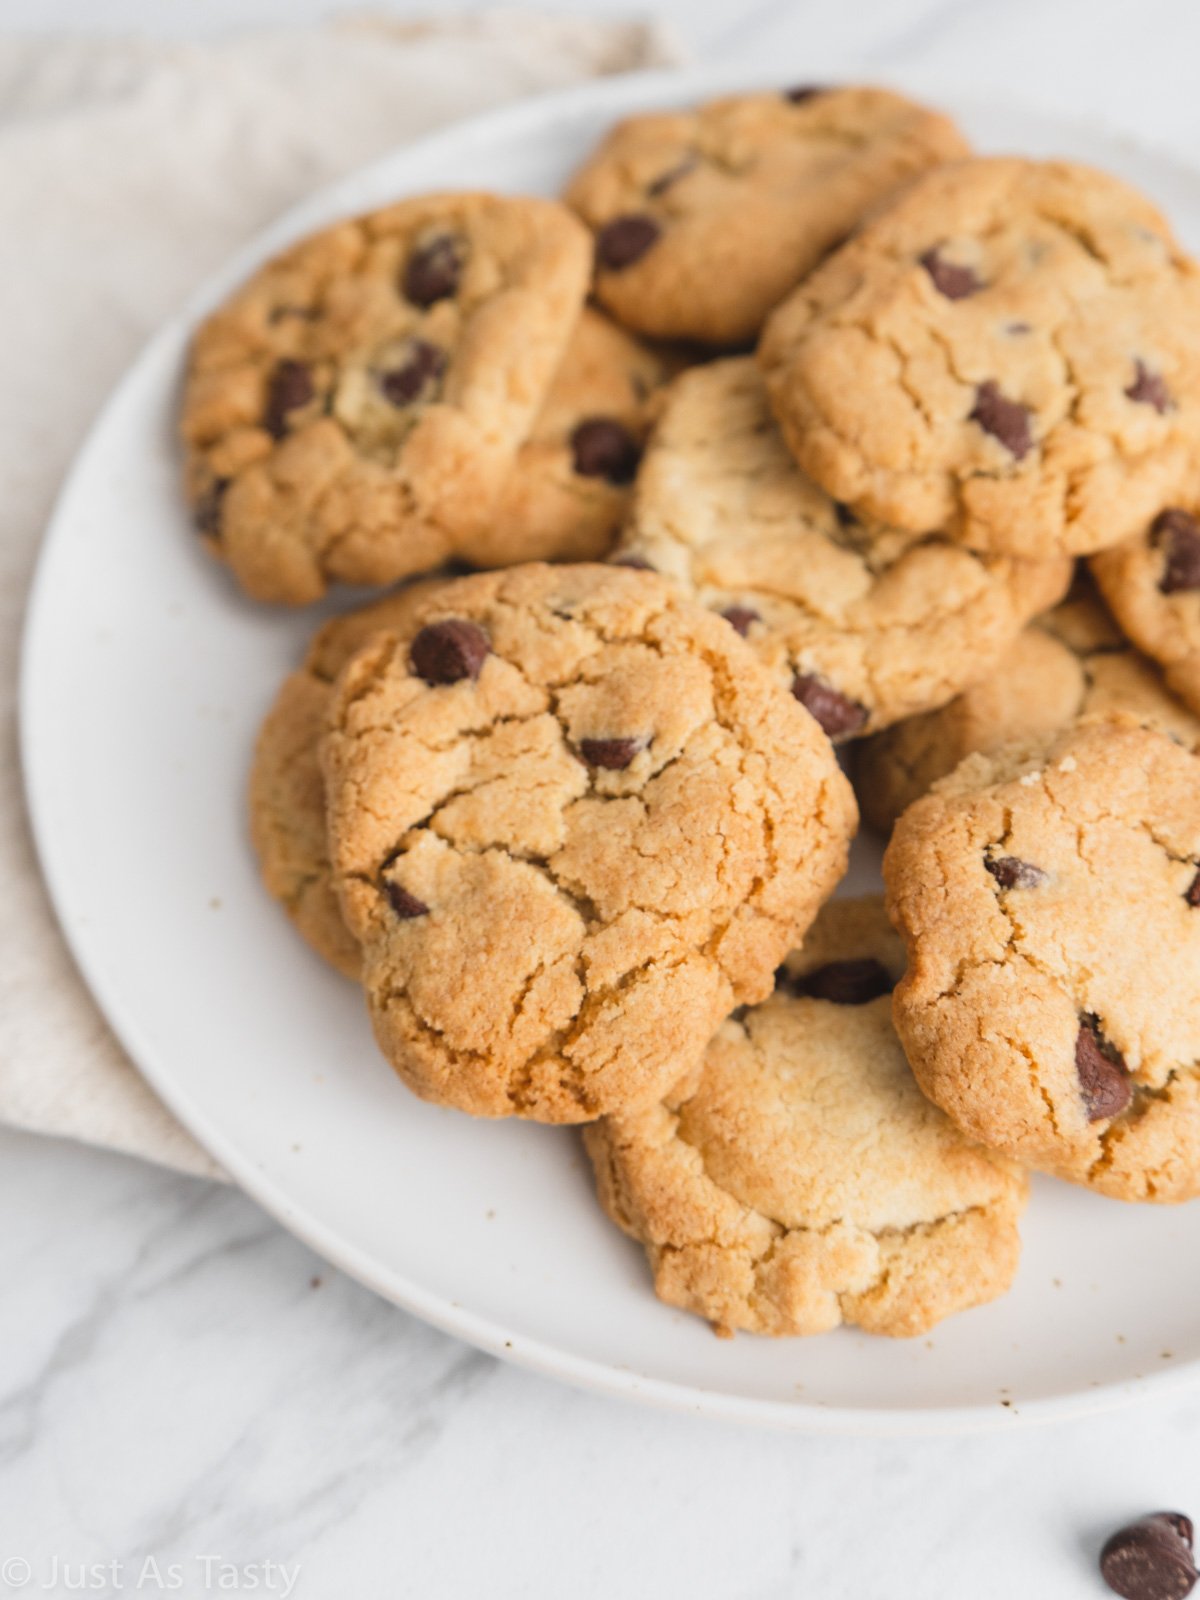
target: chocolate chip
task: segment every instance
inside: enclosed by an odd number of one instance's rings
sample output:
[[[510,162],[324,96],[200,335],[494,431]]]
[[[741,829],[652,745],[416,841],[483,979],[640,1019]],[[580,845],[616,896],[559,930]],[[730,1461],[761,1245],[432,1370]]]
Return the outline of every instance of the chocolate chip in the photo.
[[[1125,1110],[1132,1098],[1127,1069],[1123,1057],[1101,1032],[1098,1018],[1086,1015],[1081,1021],[1075,1048],[1075,1066],[1088,1119],[1092,1122],[1110,1119]]]
[[[629,484],[636,474],[641,452],[638,442],[621,423],[609,418],[593,417],[581,421],[572,432],[570,439],[575,473],[589,477],[600,477],[615,485]]]
[[[292,360],[284,360],[277,365],[269,381],[262,425],[275,438],[281,438],[287,430],[287,417],[290,412],[302,408],[312,400],[315,392],[310,368],[304,363]]]
[[[193,512],[194,525],[201,534],[215,539],[220,537],[220,521],[222,504],[231,480],[217,477],[209,484],[196,501]]]
[[[1133,383],[1123,391],[1132,401],[1150,405],[1160,414],[1166,413],[1171,407],[1172,402],[1170,393],[1162,376],[1147,368],[1140,359],[1135,362],[1135,377]]]
[[[610,271],[620,271],[632,265],[649,251],[662,234],[659,224],[651,217],[640,214],[628,214],[614,219],[601,229],[596,238],[596,254],[600,265]]]
[[[1151,525],[1151,537],[1155,544],[1166,550],[1166,561],[1159,585],[1160,591],[1166,594],[1200,589],[1200,521],[1182,509],[1168,509],[1159,514]]]
[[[975,405],[968,418],[975,422],[987,433],[994,437],[1019,461],[1029,452],[1033,444],[1030,422],[1030,412],[1024,405],[1006,398],[993,380],[987,380],[977,388]]]
[[[1198,872],[1185,894],[1185,902],[1192,908],[1200,907],[1200,872]]]
[[[648,185],[646,191],[647,195],[656,197],[665,192],[677,182],[692,172],[698,164],[698,159],[694,154],[684,158],[673,167],[665,171]]]
[[[954,263],[944,258],[935,247],[920,257],[920,263],[925,269],[938,292],[948,299],[954,301],[968,297],[976,293],[984,287],[983,282],[970,267]]]
[[[783,90],[783,97],[789,104],[802,104],[827,91],[824,85],[799,85]]]
[[[445,685],[468,679],[477,679],[490,649],[488,637],[480,627],[464,619],[453,618],[424,626],[415,637],[410,648],[411,666],[423,680],[432,685]]]
[[[454,236],[448,234],[435,237],[413,251],[406,264],[401,285],[404,296],[415,305],[424,308],[456,294],[459,287],[464,256],[462,242]]]
[[[892,991],[895,981],[881,962],[871,958],[834,961],[790,981],[790,986],[795,994],[818,999],[841,1005],[860,1006]]]
[[[1183,1600],[1191,1593],[1197,1577],[1192,1550],[1192,1526],[1189,1519],[1179,1513],[1163,1512],[1144,1517],[1118,1530],[1104,1544],[1099,1557],[1100,1572],[1110,1589],[1127,1600]]]
[[[847,736],[860,730],[868,720],[868,712],[866,707],[842,694],[816,675],[799,673],[793,677],[792,694],[812,715],[831,739]]]
[[[835,501],[834,506],[835,517],[840,527],[845,528],[857,525],[857,518],[853,510],[843,502]]]
[[[378,380],[381,391],[391,404],[398,407],[409,405],[419,398],[429,398],[434,387],[445,371],[447,361],[445,351],[423,340],[414,340],[402,364],[380,374]]]
[[[753,623],[761,620],[761,614],[754,609],[735,605],[724,609],[720,614],[743,638],[747,636],[750,628]]]
[[[584,761],[590,766],[610,770],[622,770],[628,767],[639,752],[647,747],[649,740],[644,737],[591,739],[581,740],[579,748]]]
[[[617,554],[611,558],[610,564],[637,570],[656,571],[652,564],[645,558],[636,554]]]
[[[1039,887],[1048,880],[1048,874],[1037,866],[1012,856],[1004,856],[992,859],[985,859],[984,866],[1003,889],[1023,889]]]
[[[395,882],[387,882],[384,887],[384,891],[390,905],[396,916],[402,920],[409,920],[427,914],[430,909],[427,905]]]

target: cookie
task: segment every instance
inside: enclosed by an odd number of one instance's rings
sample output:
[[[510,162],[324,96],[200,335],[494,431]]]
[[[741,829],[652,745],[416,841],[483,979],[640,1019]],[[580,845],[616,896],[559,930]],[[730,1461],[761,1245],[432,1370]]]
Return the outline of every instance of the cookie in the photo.
[[[752,358],[732,358],[700,367],[678,377],[668,389],[637,483],[621,549],[676,580],[697,600],[723,615],[836,740],[859,736],[943,703],[994,668],[1029,618],[1061,597],[1071,577],[1068,558],[1036,563],[976,554],[941,538],[861,522],[798,470],[772,418],[762,377]]]
[[[320,748],[334,680],[342,667],[376,632],[400,626],[437,586],[437,578],[413,583],[366,607],[332,619],[316,633],[301,668],[285,679],[259,733],[252,765],[249,789],[250,832],[267,892],[281,904],[304,939],[321,956],[348,977],[357,978],[361,965],[358,944],[346,928],[333,883],[328,848]]]
[[[1200,721],[1165,686],[1160,671],[1126,641],[1088,586],[1083,586],[1064,603],[1025,630],[992,673],[939,710],[916,716],[856,748],[854,781],[863,818],[875,830],[887,836],[902,812],[971,753],[994,751],[1013,742],[1030,748],[1047,741],[1079,716],[1117,712],[1166,733],[1191,750],[1200,750]]]
[[[968,1136],[1036,1167],[1124,1200],[1180,1201],[1200,1191],[1200,759],[1161,733],[1121,719],[1087,719],[1058,736],[1045,751],[1024,758],[1016,749],[971,757],[901,817],[884,858],[888,911],[908,947],[908,971],[894,993],[894,1021],[919,1083]]]
[[[1113,177],[1077,165],[998,158],[956,163],[928,174],[811,275],[770,318],[759,350],[774,407],[800,465],[832,494],[868,514],[914,531],[938,528],[969,547],[1033,559],[1100,550],[1135,534],[1195,476],[1200,440],[1200,273],[1150,202]]]
[[[483,568],[536,560],[598,561],[607,554],[624,517],[659,389],[667,376],[681,364],[673,354],[638,341],[597,310],[587,306],[574,330],[560,369],[485,528],[460,546],[463,558]]]
[[[735,346],[753,340],[771,308],[885,196],[927,168],[967,153],[966,143],[950,120],[888,91],[870,88],[799,89],[724,98],[692,110],[634,116],[616,126],[570,183],[565,197],[596,233],[596,296],[627,326],[651,335]]]
[[[1128,637],[1162,667],[1167,685],[1200,715],[1200,507],[1193,501],[1190,510],[1184,505],[1169,506],[1132,539],[1092,559],[1091,569],[1104,596]]]
[[[379,585],[435,568],[479,537],[554,377],[580,312],[591,265],[588,234],[566,210],[552,202],[476,194],[442,194],[411,199],[312,236],[263,267],[195,334],[180,424],[188,452],[188,483],[199,533],[254,599],[300,604],[317,599],[331,581]]]
[[[949,1314],[989,1301],[1009,1288],[1019,1257],[1018,1221],[1027,1187],[1019,1168],[968,1142],[918,1090],[891,1023],[889,991],[903,969],[903,952],[876,899],[835,901],[824,907],[802,950],[789,957],[772,997],[722,1026],[699,1064],[660,1103],[605,1119],[584,1131],[604,1209],[617,1224],[645,1246],[660,1299],[709,1318],[721,1333],[739,1329],[773,1335],[816,1334],[849,1322],[879,1334],[918,1335]]]
[[[346,666],[334,694],[324,752],[331,855],[345,920],[363,949],[363,976],[378,1041],[398,1073],[421,1097],[483,1115],[577,1123],[660,1094],[699,1055],[723,1015],[770,992],[773,971],[842,874],[856,816],[851,792],[820,729],[722,620],[687,601],[666,579],[616,566],[530,566],[464,579],[441,590],[402,630],[371,643]]]

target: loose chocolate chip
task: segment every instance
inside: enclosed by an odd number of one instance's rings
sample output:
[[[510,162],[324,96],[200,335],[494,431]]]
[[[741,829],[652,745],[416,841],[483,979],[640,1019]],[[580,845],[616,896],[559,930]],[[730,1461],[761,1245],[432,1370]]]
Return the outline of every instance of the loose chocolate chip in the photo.
[[[444,373],[447,364],[445,351],[423,340],[414,340],[403,364],[380,374],[378,380],[381,391],[391,404],[398,407],[409,405],[419,398],[428,398],[434,386]]]
[[[746,637],[752,624],[761,620],[761,614],[754,609],[735,605],[727,608],[721,612],[722,616],[735,630],[741,637]]]
[[[1006,398],[993,380],[987,380],[977,388],[975,406],[969,415],[984,431],[994,437],[1019,461],[1029,452],[1033,444],[1030,422],[1030,412],[1024,405]]]
[[[395,882],[387,882],[384,887],[387,899],[396,916],[402,920],[409,920],[427,914],[430,909],[427,905]]]
[[[1038,867],[1013,856],[1004,856],[984,861],[986,869],[1003,889],[1023,889],[1039,887],[1047,881],[1048,874]]]
[[[944,258],[935,247],[920,257],[920,263],[925,269],[938,292],[948,299],[954,301],[971,296],[984,287],[983,282],[970,267],[954,263]]]
[[[814,998],[841,1005],[860,1006],[891,992],[895,981],[881,962],[871,958],[834,961],[792,980],[791,987],[797,995]]]
[[[1086,1016],[1081,1021],[1075,1048],[1075,1066],[1088,1119],[1092,1122],[1110,1119],[1125,1110],[1132,1098],[1127,1070],[1123,1057],[1101,1032],[1098,1019],[1094,1016]]]
[[[1185,894],[1184,898],[1189,907],[1200,907],[1200,872],[1198,872]]]
[[[461,240],[451,235],[439,235],[420,246],[408,257],[402,280],[402,292],[411,303],[424,308],[456,294],[459,287],[464,256]]]
[[[1146,367],[1140,359],[1135,362],[1135,377],[1133,383],[1123,391],[1132,401],[1150,405],[1160,414],[1166,413],[1171,407],[1171,395],[1162,376]]]
[[[783,99],[792,104],[802,104],[827,91],[823,85],[797,85],[783,91]]]
[[[645,737],[629,737],[631,738],[585,739],[580,742],[580,752],[585,762],[590,766],[610,770],[622,770],[628,767],[639,752],[645,748],[649,742]]]
[[[315,395],[311,371],[306,364],[292,360],[283,360],[276,366],[269,382],[263,420],[263,427],[275,438],[281,438],[286,431],[288,414],[307,405]]]
[[[684,158],[673,167],[665,171],[648,185],[646,192],[650,197],[657,197],[665,192],[676,183],[693,171],[698,164],[698,157],[691,155]]]
[[[207,487],[195,503],[193,515],[195,527],[201,534],[214,539],[220,537],[220,522],[222,505],[230,480],[225,478],[215,478]]]
[[[1151,536],[1156,545],[1165,549],[1166,555],[1164,570],[1159,583],[1160,591],[1167,594],[1200,588],[1200,521],[1182,509],[1168,509],[1159,514],[1151,525]]]
[[[842,694],[816,675],[798,673],[793,677],[792,694],[812,715],[832,740],[858,732],[868,720],[867,707]]]
[[[628,214],[614,219],[601,229],[596,238],[596,254],[600,265],[610,271],[620,271],[632,265],[648,252],[661,236],[660,225],[651,217],[640,214]]]
[[[480,627],[464,619],[453,618],[424,626],[414,638],[410,650],[411,666],[423,680],[432,685],[445,685],[468,679],[477,679],[490,649],[488,637]]]
[[[637,570],[656,571],[652,564],[645,558],[636,554],[617,554],[611,558],[610,564]]]
[[[1100,1571],[1107,1585],[1125,1600],[1183,1600],[1191,1593],[1197,1577],[1192,1550],[1192,1526],[1189,1519],[1177,1513],[1165,1512],[1144,1517],[1118,1530],[1105,1542],[1099,1557]]]
[[[609,418],[593,417],[581,421],[572,432],[570,439],[575,473],[589,477],[600,477],[615,485],[629,484],[636,474],[641,452],[638,442],[621,423]]]

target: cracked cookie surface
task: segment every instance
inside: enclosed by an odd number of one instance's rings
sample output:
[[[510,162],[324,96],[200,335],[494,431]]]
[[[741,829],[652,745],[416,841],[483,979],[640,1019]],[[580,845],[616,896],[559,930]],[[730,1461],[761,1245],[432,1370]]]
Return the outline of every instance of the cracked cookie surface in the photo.
[[[888,91],[869,88],[814,88],[724,98],[692,110],[635,116],[617,125],[573,179],[565,197],[597,234],[596,296],[620,321],[646,334],[728,345],[754,338],[768,312],[878,201],[928,167],[966,154],[966,142],[949,119]]]
[[[319,752],[334,682],[342,667],[375,633],[400,626],[436,588],[439,578],[418,580],[368,606],[331,619],[316,632],[301,667],[285,679],[263,723],[255,747],[249,786],[250,832],[266,889],[280,903],[308,945],[345,975],[356,979],[361,965],[358,945],[347,929],[334,888],[328,848],[324,783]]]
[[[900,819],[884,859],[888,909],[908,948],[908,971],[893,995],[895,1024],[921,1087],[969,1136],[1038,1167],[1120,1199],[1178,1201],[1200,1194],[1200,862],[1200,760],[1163,734],[1117,718],[1084,720],[1033,756],[1014,749],[970,757]]]
[[[482,1115],[577,1123],[658,1095],[700,1052],[723,1015],[770,992],[772,972],[842,874],[856,817],[852,796],[822,731],[727,626],[654,574],[603,566],[525,567],[463,579],[442,589],[403,629],[372,642],[346,666],[336,688],[324,749],[331,857],[344,915],[363,952],[363,979],[380,1045],[402,1078],[422,1097]]]
[[[891,1023],[889,990],[903,970],[903,950],[877,899],[833,901],[823,909],[800,950],[788,958],[773,996],[720,1028],[699,1064],[660,1103],[605,1119],[584,1131],[602,1203],[612,1219],[645,1246],[662,1300],[709,1318],[721,1332],[742,1329],[773,1335],[816,1334],[850,1322],[876,1333],[914,1336],[944,1317],[1005,1292],[1017,1267],[1025,1180],[1016,1166],[969,1142],[918,1090]]]
[[[589,240],[576,218],[553,201],[474,194],[440,194],[409,200],[317,233],[265,265],[198,329],[192,347],[180,423],[188,454],[187,479],[198,531],[253,598],[297,604],[313,601],[334,581],[379,585],[434,568],[486,534],[487,518],[546,394],[582,308],[590,265]]]
[[[1089,586],[1083,583],[1062,604],[1026,628],[991,673],[941,709],[911,718],[856,747],[854,781],[862,815],[872,828],[886,837],[903,811],[969,755],[1016,743],[1030,748],[1051,738],[1079,716],[1119,712],[1170,735],[1190,750],[1200,750],[1200,719],[1171,694],[1154,664],[1129,645]]]
[[[1135,534],[1194,478],[1200,439],[1200,268],[1179,248],[1162,216],[1147,200],[1115,178],[1072,164],[995,158],[956,163],[926,175],[812,274],[770,318],[759,351],[775,409],[799,463],[830,493],[874,516],[917,531],[936,527],[974,548],[1033,558],[1103,549]]]
[[[1068,558],[1036,563],[975,554],[937,536],[913,534],[857,520],[798,470],[771,415],[761,374],[752,358],[732,358],[684,372],[669,386],[635,487],[633,504],[618,547],[680,583],[689,595],[724,616],[836,740],[859,736],[943,703],[991,670],[1031,616],[1058,600],[1070,582]]]
[[[1130,639],[1162,666],[1167,685],[1200,715],[1200,505],[1194,499],[1165,509],[1135,537],[1093,558],[1090,567],[1105,599]]]

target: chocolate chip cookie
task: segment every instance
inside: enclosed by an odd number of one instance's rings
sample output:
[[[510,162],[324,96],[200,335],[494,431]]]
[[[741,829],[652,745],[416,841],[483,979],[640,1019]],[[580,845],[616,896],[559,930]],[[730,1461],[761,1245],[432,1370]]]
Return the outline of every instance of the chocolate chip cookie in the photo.
[[[888,910],[908,949],[908,971],[893,995],[896,1027],[921,1087],[969,1136],[1025,1162],[1122,1200],[1179,1201],[1200,1194],[1200,816],[1200,759],[1163,734],[1117,718],[1085,720],[1025,759],[1015,750],[972,756],[901,817],[885,857]]]
[[[819,728],[723,620],[688,601],[666,579],[616,566],[531,566],[467,578],[441,589],[402,629],[373,641],[348,663],[335,690],[324,751],[331,856],[345,920],[362,949],[364,984],[382,1051],[418,1095],[481,1115],[576,1123],[660,1095],[698,1057],[723,1015],[770,992],[773,971],[841,876],[856,818],[852,795]]]
[[[1200,508],[1193,500],[1190,510],[1184,505],[1168,506],[1132,539],[1093,558],[1091,568],[1102,593],[1128,636],[1162,667],[1167,685],[1200,715]]]
[[[931,165],[966,154],[964,138],[948,119],[887,91],[869,88],[796,88],[787,91],[724,98],[692,110],[635,116],[617,125],[574,178],[565,197],[596,233],[596,295],[623,323],[644,333],[737,346],[754,338],[768,312],[877,202]]]
[[[1115,178],[1070,163],[996,159],[965,161],[930,172],[810,276],[770,318],[759,350],[774,407],[799,464],[831,494],[869,514],[915,531],[939,528],[970,547],[1034,559],[1100,550],[1134,535],[1195,478],[1200,450],[1200,273],[1150,202]]]
[[[986,1302],[1007,1290],[1017,1266],[1025,1182],[1017,1167],[968,1141],[918,1090],[891,1023],[889,992],[903,969],[903,952],[877,900],[836,900],[824,908],[800,951],[788,958],[771,998],[721,1026],[700,1063],[659,1103],[606,1118],[584,1131],[603,1205],[612,1219],[646,1247],[660,1299],[709,1318],[721,1333],[740,1328],[771,1335],[816,1334],[850,1322],[878,1334],[918,1335],[949,1314]]]
[[[538,411],[580,314],[590,268],[589,240],[575,217],[551,201],[444,193],[406,201],[316,234],[267,264],[198,330],[192,347],[182,413],[190,492],[199,533],[253,598],[297,604],[314,600],[334,581],[379,585],[434,568],[483,536],[490,513]]]
[[[373,604],[332,619],[316,633],[301,668],[286,678],[263,724],[256,745],[249,787],[250,831],[267,891],[279,902],[309,945],[347,977],[357,978],[361,965],[358,944],[346,927],[333,885],[329,856],[320,745],[335,678],[347,661],[376,633],[401,626],[440,582],[431,578],[409,584]]]
[[[942,708],[907,720],[856,747],[854,782],[863,818],[877,831],[887,835],[902,812],[971,753],[993,751],[1013,742],[1029,747],[1048,740],[1079,716],[1119,712],[1170,735],[1190,750],[1200,750],[1200,719],[1169,692],[1157,667],[1129,645],[1089,585],[1083,584],[1063,603],[1024,631],[991,674]]]
[[[1061,597],[1071,579],[1067,557],[1036,563],[976,554],[935,535],[907,533],[856,517],[799,472],[772,418],[762,377],[752,358],[731,358],[686,371],[669,386],[637,483],[620,551],[671,577],[700,602],[720,613],[836,741],[856,737],[941,704],[993,670],[1029,618]]]

